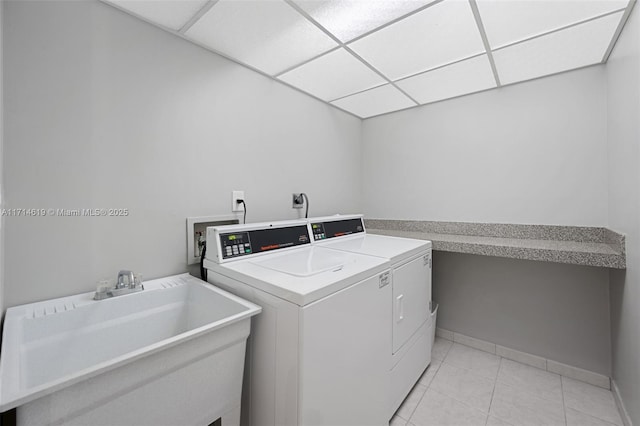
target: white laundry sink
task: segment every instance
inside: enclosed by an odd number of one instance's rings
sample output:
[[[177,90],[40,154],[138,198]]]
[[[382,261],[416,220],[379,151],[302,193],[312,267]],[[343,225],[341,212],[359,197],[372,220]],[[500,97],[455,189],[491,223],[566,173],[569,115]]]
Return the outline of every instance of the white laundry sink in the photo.
[[[9,308],[5,318],[0,365],[0,412],[17,407],[18,424],[208,424],[230,413],[234,417],[239,411],[245,345],[250,329],[250,317],[261,312],[260,307],[194,278],[186,274],[146,282],[144,291],[97,301],[93,301],[94,292]]]

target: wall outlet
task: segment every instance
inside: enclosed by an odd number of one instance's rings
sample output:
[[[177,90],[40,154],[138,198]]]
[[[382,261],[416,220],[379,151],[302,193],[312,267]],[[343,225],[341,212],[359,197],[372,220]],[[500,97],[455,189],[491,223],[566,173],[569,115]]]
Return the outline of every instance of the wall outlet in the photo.
[[[292,208],[296,209],[300,209],[303,208],[304,202],[304,198],[301,193],[293,193],[292,196]]]
[[[187,265],[200,263],[200,258],[203,246],[206,241],[206,228],[210,226],[217,226],[234,224],[238,224],[239,220],[234,216],[207,216],[203,217],[195,217],[187,218]]]
[[[244,191],[232,191],[232,212],[243,212],[245,207],[244,204],[236,202],[239,200],[243,200],[245,199],[244,195]]]

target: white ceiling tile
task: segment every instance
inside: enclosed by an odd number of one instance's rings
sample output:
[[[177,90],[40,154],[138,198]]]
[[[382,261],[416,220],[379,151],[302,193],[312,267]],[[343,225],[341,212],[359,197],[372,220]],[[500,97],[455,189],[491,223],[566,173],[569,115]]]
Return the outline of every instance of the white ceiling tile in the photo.
[[[185,25],[207,2],[207,0],[156,0],[152,1],[146,0],[104,0],[143,18],[172,30],[177,31]]]
[[[630,0],[477,0],[480,15],[491,47],[496,48],[572,24],[626,7]]]
[[[454,0],[446,0],[441,2],[350,44],[352,49],[392,80],[404,77],[478,54],[485,51],[483,43],[468,1]]]
[[[391,85],[388,84],[341,99],[330,103],[353,113],[362,118],[366,118],[372,116],[394,111],[410,107],[417,105],[401,92]]]
[[[294,0],[301,8],[325,28],[342,41],[346,42],[430,3],[436,0]]]
[[[422,104],[450,98],[491,88],[497,87],[487,55],[482,55],[477,57],[463,61],[396,82],[397,85],[412,97]]]
[[[501,83],[505,84],[527,80],[601,62],[607,48],[621,19],[623,12],[608,16],[502,49],[492,52]]]
[[[320,98],[328,101],[383,84],[387,81],[381,77],[344,49],[337,49],[278,77],[282,80]]]
[[[272,75],[334,48],[338,44],[291,7],[281,0],[261,1],[241,1],[221,0],[216,4],[186,32],[186,36],[224,54]]]

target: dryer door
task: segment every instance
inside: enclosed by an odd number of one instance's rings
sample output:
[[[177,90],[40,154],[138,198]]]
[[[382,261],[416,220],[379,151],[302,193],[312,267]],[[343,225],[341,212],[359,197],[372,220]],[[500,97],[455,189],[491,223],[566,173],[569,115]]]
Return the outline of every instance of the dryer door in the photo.
[[[404,264],[392,270],[393,276],[393,353],[397,352],[429,317],[429,302],[431,298],[431,251],[421,254]]]

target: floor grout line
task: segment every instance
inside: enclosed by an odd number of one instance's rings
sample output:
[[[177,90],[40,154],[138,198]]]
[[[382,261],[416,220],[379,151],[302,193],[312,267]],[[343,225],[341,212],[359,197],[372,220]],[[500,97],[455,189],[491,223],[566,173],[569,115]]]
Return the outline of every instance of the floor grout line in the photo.
[[[431,387],[436,377],[440,370],[440,368],[450,349],[452,345],[450,345],[447,351],[442,360],[438,360],[439,364],[435,371],[434,375],[429,383],[426,387],[425,391],[422,395],[420,399],[417,403],[411,414],[407,420],[407,424],[411,423],[411,419],[420,404],[424,398],[427,392]],[[434,358],[432,357],[431,363],[427,369],[432,367]]]
[[[418,406],[424,398],[429,387],[425,385],[425,389],[420,398],[417,402],[414,408],[411,413],[410,418],[408,421],[410,421],[411,417],[413,417],[414,414]]]
[[[561,374],[560,376],[560,382],[562,401],[562,405],[564,417],[564,422],[566,426],[567,424],[567,417],[565,401],[564,394],[564,386]]]
[[[613,423],[608,420],[591,413],[586,412],[582,409],[575,407],[567,407],[564,403],[564,381],[562,379],[566,379],[575,381],[580,382],[580,381],[572,378],[561,375],[561,386],[563,391],[563,405],[565,413],[565,421],[566,417],[567,408],[580,413],[587,416],[598,420],[612,426],[620,426],[624,425],[624,421],[622,418],[623,414],[617,404],[615,404],[615,396],[613,395],[613,391],[604,389],[606,391],[611,393],[614,400],[614,406],[619,416],[620,416],[621,424]],[[598,392],[602,392],[603,388],[587,383],[583,383],[581,384],[598,389]]]
[[[487,420],[489,415],[488,412],[486,412],[475,407],[471,405],[467,402],[461,400],[444,392],[436,389],[432,389],[432,391],[451,399],[461,404],[470,409],[483,414],[487,415]],[[424,394],[423,397],[424,399]]]
[[[407,396],[408,397],[414,390],[418,385],[424,386],[425,390],[413,409],[407,419],[397,413],[405,402],[406,398],[402,403],[394,415],[404,420],[408,423],[410,423],[411,419],[416,410],[418,406],[421,402],[429,389],[439,370],[440,364],[441,366],[442,361],[439,361],[439,364],[435,371],[434,376],[431,380],[427,386],[423,384],[418,380]],[[431,362],[427,368],[422,374],[420,378],[425,374],[428,369],[433,367],[433,358]]]
[[[434,375],[426,386],[428,391],[431,386],[436,376],[440,370],[440,368],[443,362],[444,361],[440,360],[438,362],[438,366],[433,368],[435,368],[435,370]],[[433,365],[433,361],[432,359],[430,366],[428,367],[432,367]]]
[[[427,386],[426,385],[425,390],[422,394],[422,395],[415,405],[415,406],[408,417],[410,417],[406,420],[408,424],[409,423],[410,423],[413,416],[419,405],[422,401],[429,387]],[[400,416],[400,417],[404,419],[404,418]],[[412,388],[412,390],[411,393],[413,390]]]
[[[451,399],[472,409],[481,413],[486,414],[485,425],[488,420],[491,402],[490,400],[489,408],[486,412],[475,407],[466,402],[459,399],[455,396],[449,394],[434,388],[432,389],[431,386],[435,381],[436,376],[434,376],[427,390],[431,389],[432,390]],[[444,359],[440,361],[440,365],[436,374],[440,372],[440,367],[444,364],[460,370],[463,370],[479,378],[489,380],[491,380],[487,377],[479,374],[470,369],[465,368],[457,366],[453,364],[446,362]],[[493,390],[495,389],[495,385],[497,377],[496,373],[496,379],[493,379],[494,383],[492,391],[492,398],[493,396]],[[426,391],[423,397],[426,395]]]
[[[488,423],[492,405],[498,380],[502,366],[503,357],[498,357],[500,358],[498,372],[497,372],[492,391],[492,393],[488,410],[487,423]]]
[[[601,419],[601,418],[585,412],[584,411],[569,407],[571,409],[583,415],[593,419],[596,421],[603,422],[611,426],[621,426],[623,425],[618,425],[614,423],[612,423],[607,420]],[[566,416],[566,410],[565,412],[565,418]]]

